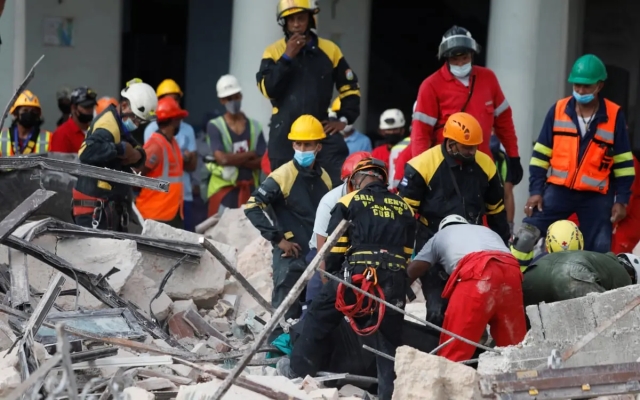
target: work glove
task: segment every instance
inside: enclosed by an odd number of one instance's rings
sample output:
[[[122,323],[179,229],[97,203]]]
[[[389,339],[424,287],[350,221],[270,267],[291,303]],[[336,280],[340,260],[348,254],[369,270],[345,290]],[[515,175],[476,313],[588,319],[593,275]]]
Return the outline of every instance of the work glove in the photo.
[[[511,174],[511,182],[514,186],[519,184],[523,177],[523,169],[520,157],[510,157],[510,162],[509,166]]]

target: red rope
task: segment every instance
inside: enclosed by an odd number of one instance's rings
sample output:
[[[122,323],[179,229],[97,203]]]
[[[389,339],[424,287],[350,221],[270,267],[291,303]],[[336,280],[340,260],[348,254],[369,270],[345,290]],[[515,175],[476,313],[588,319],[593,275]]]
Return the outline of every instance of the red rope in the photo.
[[[349,318],[350,325],[356,334],[363,336],[368,336],[376,332],[381,324],[385,313],[386,306],[382,303],[373,300],[359,292],[353,291],[357,301],[351,305],[345,304],[344,295],[347,286],[342,283],[338,285],[335,308]],[[363,273],[352,276],[352,282],[355,286],[359,286],[364,291],[385,300],[383,289],[377,283],[377,276],[375,268],[367,267]],[[354,319],[374,314],[378,310],[378,319],[375,325],[363,328],[358,327]]]

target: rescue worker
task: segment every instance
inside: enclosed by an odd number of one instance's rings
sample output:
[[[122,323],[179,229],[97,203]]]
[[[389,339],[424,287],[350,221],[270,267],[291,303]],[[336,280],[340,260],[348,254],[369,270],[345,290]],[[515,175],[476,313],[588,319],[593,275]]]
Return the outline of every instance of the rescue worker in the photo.
[[[522,341],[527,331],[524,312],[522,288],[522,276],[518,262],[506,246],[502,237],[485,226],[470,224],[467,219],[459,215],[449,215],[440,222],[439,230],[419,252],[409,267],[408,272],[410,283],[422,276],[435,264],[442,264],[448,276],[447,285],[442,296],[450,300],[442,328],[478,343],[489,324],[491,336],[499,347],[515,345]],[[476,350],[474,346],[455,339],[453,342],[439,350],[438,355],[456,362],[470,359]],[[450,339],[449,335],[441,333],[440,345]]]
[[[25,90],[20,94],[11,108],[10,113],[13,117],[11,125],[0,132],[0,156],[6,157],[17,155],[23,155],[48,152],[50,145],[52,135],[50,131],[42,130],[40,127],[43,121],[41,106],[38,97],[34,95],[31,91]]]
[[[515,200],[513,191],[514,187],[512,180],[511,172],[509,166],[509,158],[504,147],[500,142],[496,135],[492,135],[490,141],[490,147],[492,156],[499,174],[502,180],[504,189],[504,201],[507,219],[510,229],[511,234],[513,234],[515,209]]]
[[[319,37],[311,30],[316,28],[315,14],[320,11],[315,0],[279,0],[277,8],[277,19],[284,32],[284,37],[266,48],[256,77],[259,88],[263,95],[270,100],[273,107],[268,145],[271,171],[291,160],[293,153],[286,138],[293,121],[301,115],[308,114],[322,121],[327,138],[323,143],[323,151],[318,154],[318,164],[328,172],[334,186],[340,185],[340,167],[350,152],[341,133],[348,125],[353,125],[360,113],[360,90],[357,77],[345,60],[340,49],[335,43]],[[342,103],[336,119],[328,120],[327,110],[331,104],[334,85],[338,92]]]
[[[352,154],[346,159],[342,166],[341,173],[343,184],[334,188],[322,197],[316,211],[315,220],[313,228],[313,234],[309,243],[310,250],[306,257],[306,263],[309,264],[324,245],[329,234],[328,229],[331,217],[331,212],[341,198],[347,194],[353,191],[353,186],[349,184],[349,179],[355,167],[362,159],[371,158],[371,153],[360,151]],[[303,305],[303,316],[308,306],[317,293],[321,290],[322,286],[328,280],[321,273],[317,272],[307,284],[306,292],[305,305]],[[320,265],[320,269],[324,269],[324,262]]]
[[[628,253],[632,252],[640,240],[640,229],[637,228],[640,226],[640,179],[634,179],[631,190],[631,196],[627,208],[627,213],[626,217],[617,223],[614,228],[612,239],[611,251],[617,254],[622,253]],[[634,161],[635,176],[640,176],[640,162],[638,162],[638,158],[634,156]]]
[[[360,151],[371,152],[372,150],[371,140],[364,134],[354,128],[353,125],[348,125],[340,132],[343,136],[349,150],[349,155]],[[338,113],[341,107],[341,102],[340,97],[336,97],[328,113],[329,116],[329,120],[338,120]]]
[[[103,97],[97,100],[97,102],[96,106],[94,110],[94,117],[102,113],[109,105],[113,105],[114,107],[118,107],[118,102],[115,98],[106,96]]]
[[[530,163],[529,198],[526,203],[523,224],[535,226],[543,235],[551,223],[560,219],[565,219],[575,212],[578,216],[585,239],[585,249],[602,253],[609,251],[611,247],[612,225],[624,219],[634,177],[633,159],[624,115],[617,104],[599,96],[607,76],[605,65],[596,55],[588,54],[580,57],[573,66],[568,81],[573,84],[573,96],[558,100],[548,112],[538,139],[534,147]],[[522,254],[519,259],[524,263],[531,258],[532,254]]]
[[[575,223],[570,220],[559,220],[550,225],[547,231],[544,243],[544,248],[530,260],[523,260],[521,255],[534,254],[536,246],[541,236],[539,230],[531,225],[521,227],[511,244],[511,253],[518,259],[522,272],[526,272],[529,265],[535,262],[545,255],[550,253],[569,250],[574,251],[584,249],[584,241],[583,234]]]
[[[97,94],[89,87],[84,86],[76,88],[72,91],[70,96],[71,106],[71,116],[61,125],[54,131],[51,141],[50,152],[69,153],[77,154],[85,138],[85,136],[90,124],[94,117],[94,108],[97,104],[96,100]]]
[[[590,293],[599,293],[637,283],[637,273],[640,269],[640,263],[637,257],[632,254],[620,254],[616,257],[614,253],[600,253],[582,250],[578,239],[572,231],[566,232],[556,232],[555,239],[551,235],[547,235],[546,245],[550,252],[533,261],[525,271],[523,284],[524,306],[533,305],[543,302],[548,303],[582,297]],[[560,242],[556,239],[564,233],[573,235],[573,240]],[[553,224],[549,231],[554,229]]]
[[[275,169],[267,178],[252,194],[245,208],[245,214],[254,226],[261,232],[262,236],[273,244],[273,281],[272,304],[275,309],[280,305],[306,268],[305,257],[309,250],[309,242],[311,238],[316,210],[322,197],[332,188],[330,177],[324,169],[316,162],[316,156],[322,149],[321,141],[327,137],[320,121],[310,115],[302,115],[292,125],[288,138],[293,143],[294,153],[293,160]],[[285,314],[285,320],[299,318],[301,313],[301,304],[294,304]],[[278,327],[268,338],[270,343],[283,332]],[[264,212],[269,205],[272,211],[273,224]]]
[[[166,96],[159,100],[156,112],[156,118],[158,129],[144,144],[144,148],[146,155],[145,165],[140,169],[143,175],[169,182],[169,189],[167,193],[142,188],[136,200],[136,206],[143,218],[162,222],[179,229],[184,229],[183,216],[183,164],[182,153],[175,137],[179,133],[182,120],[188,116],[188,112],[182,109],[174,98]]]
[[[62,114],[60,118],[56,121],[56,127],[58,127],[67,121],[67,120],[71,114],[71,110],[70,89],[65,86],[56,92],[56,97],[59,110]]]
[[[121,90],[121,100],[118,108],[111,105],[95,118],[88,130],[86,138],[78,153],[80,163],[131,173],[133,168],[140,168],[146,162],[146,153],[130,134],[141,124],[155,118],[157,99],[154,91],[147,83],[134,83]],[[104,230],[125,231],[129,222],[128,214],[131,198],[131,188],[125,185],[82,176],[77,180],[73,194],[73,215],[75,223],[81,226]]]
[[[183,197],[184,201],[183,206],[184,229],[191,232],[195,231],[195,225],[193,217],[193,187],[190,173],[196,170],[198,161],[196,152],[197,148],[195,132],[192,126],[180,118],[179,130],[174,136],[181,149],[183,162],[183,175],[182,179],[183,187]],[[183,94],[179,85],[173,79],[164,79],[158,86],[156,90],[156,95],[159,101],[165,97],[170,97],[180,104]],[[144,131],[144,142],[146,143],[153,134],[158,131],[158,123],[152,120],[146,127]]]
[[[397,195],[390,193],[387,188],[388,176],[384,162],[371,158],[364,158],[356,165],[349,179],[354,191],[341,198],[332,211],[328,232],[334,231],[342,219],[351,221],[351,225],[331,250],[325,260],[326,270],[342,277],[370,292],[401,308],[405,306],[407,285],[406,266],[412,252],[416,222],[411,208]],[[393,356],[397,347],[401,346],[403,315],[368,299],[362,300],[363,296],[332,280],[325,285],[310,305],[301,334],[294,345],[290,362],[282,361],[278,363],[278,371],[287,377],[302,376],[316,376],[318,366],[322,365],[326,350],[324,343],[347,315],[354,331],[362,336],[374,335],[375,348],[384,353]],[[381,400],[391,400],[395,375],[393,361],[377,355],[378,395]]]
[[[503,186],[495,165],[490,156],[477,149],[483,141],[482,127],[472,115],[465,113],[455,113],[449,117],[443,129],[444,141],[440,146],[434,147],[414,158],[406,165],[404,178],[399,186],[399,193],[419,216],[416,237],[416,251],[422,248],[435,232],[441,220],[448,215],[455,214],[462,215],[473,224],[482,224],[485,215],[489,227],[493,230],[507,243],[510,233],[505,211]],[[423,292],[427,301],[427,319],[434,324],[441,324],[444,317],[444,310],[446,304],[441,295],[446,280],[440,265],[429,270],[427,276],[421,278]]]
[[[209,200],[208,207],[208,215],[212,216],[226,208],[238,208],[247,202],[251,194],[259,184],[261,156],[266,152],[266,143],[262,132],[262,128],[259,122],[246,116],[241,110],[242,106],[242,90],[237,79],[231,75],[224,75],[217,81],[217,94],[221,103],[226,109],[226,113],[212,120],[207,124],[205,139],[208,143],[213,160],[205,164],[209,173],[207,195]]]
[[[388,109],[381,114],[379,122],[379,133],[382,137],[384,143],[374,148],[372,152],[373,157],[382,161],[389,166],[390,162],[390,154],[393,147],[402,141],[405,135],[405,117],[401,110],[397,109]]]
[[[438,50],[438,58],[446,60],[441,69],[425,79],[421,85],[418,94],[416,111],[414,112],[412,126],[412,156],[416,157],[434,145],[442,143],[444,139],[442,128],[450,115],[459,112],[467,112],[477,119],[482,129],[483,141],[479,148],[484,154],[490,154],[489,141],[492,129],[505,147],[510,160],[510,164],[514,186],[522,180],[523,170],[520,159],[511,108],[504,95],[494,72],[487,68],[472,64],[474,56],[480,52],[480,48],[468,30],[462,27],[454,26],[445,32]]]

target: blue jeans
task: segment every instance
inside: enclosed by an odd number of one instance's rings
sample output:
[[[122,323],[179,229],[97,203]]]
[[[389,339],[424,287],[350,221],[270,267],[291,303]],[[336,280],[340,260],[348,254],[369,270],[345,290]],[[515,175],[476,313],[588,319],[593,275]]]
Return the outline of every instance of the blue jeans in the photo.
[[[307,284],[306,288],[305,303],[303,307],[301,319],[305,317],[308,307],[315,296],[322,290],[323,284],[320,272],[316,272]],[[317,249],[311,249],[305,258],[307,266],[313,259],[317,253]]]
[[[575,212],[577,214],[580,225],[580,229],[584,237],[585,250],[603,253],[610,251],[612,234],[612,225],[610,221],[611,211],[614,201],[613,194],[600,194],[596,192],[578,191],[561,186],[550,184],[545,188],[543,195],[542,213],[535,208],[531,217],[525,217],[522,222],[536,226],[544,237],[549,226],[556,221],[566,219]]]
[[[185,231],[195,232],[195,227],[193,211],[193,201],[184,201],[183,204],[184,227]]]

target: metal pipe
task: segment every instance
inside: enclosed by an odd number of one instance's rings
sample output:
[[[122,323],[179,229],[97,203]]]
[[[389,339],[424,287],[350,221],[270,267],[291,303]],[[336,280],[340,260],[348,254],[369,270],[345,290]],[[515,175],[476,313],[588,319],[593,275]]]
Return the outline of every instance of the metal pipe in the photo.
[[[452,337],[450,339],[443,343],[439,345],[433,350],[428,354],[434,355],[438,353],[437,352],[443,348],[448,345],[456,339]]]
[[[378,356],[382,357],[391,361],[395,362],[395,358],[394,357],[380,351],[371,347],[366,345],[362,345],[362,348]]]

